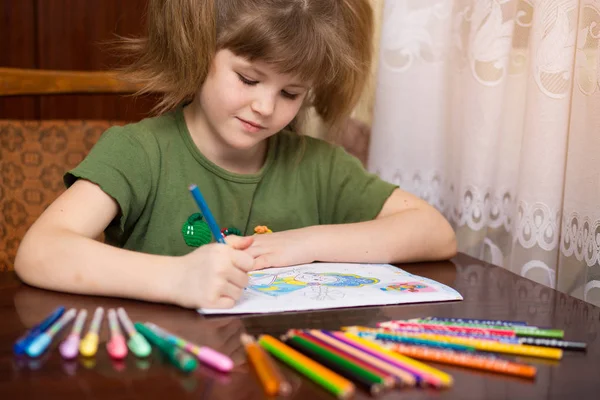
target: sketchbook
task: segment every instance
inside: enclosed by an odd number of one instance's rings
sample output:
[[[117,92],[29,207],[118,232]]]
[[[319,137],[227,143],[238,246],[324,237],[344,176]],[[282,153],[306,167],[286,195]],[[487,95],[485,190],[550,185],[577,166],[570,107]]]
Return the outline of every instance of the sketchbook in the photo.
[[[250,273],[249,285],[236,305],[230,309],[198,309],[200,314],[229,314],[266,313],[366,306],[462,300],[462,296],[455,290],[445,285],[430,279],[412,274],[390,264],[320,263],[313,263],[289,267],[273,268]]]

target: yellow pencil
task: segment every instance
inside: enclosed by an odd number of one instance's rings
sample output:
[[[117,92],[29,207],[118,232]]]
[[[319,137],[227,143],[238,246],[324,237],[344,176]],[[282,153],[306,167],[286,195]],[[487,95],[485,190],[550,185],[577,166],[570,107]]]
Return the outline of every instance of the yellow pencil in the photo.
[[[471,346],[478,350],[482,351],[500,353],[527,356],[550,359],[561,360],[563,351],[560,349],[538,346],[534,346],[518,344],[511,344],[503,343],[487,340],[476,339],[465,337],[447,336],[443,335],[417,332],[413,333],[402,331],[402,332],[386,329],[385,331],[394,333],[402,336],[433,340],[449,343]],[[381,332],[384,330],[378,329],[372,329],[360,327],[342,327],[346,331]]]

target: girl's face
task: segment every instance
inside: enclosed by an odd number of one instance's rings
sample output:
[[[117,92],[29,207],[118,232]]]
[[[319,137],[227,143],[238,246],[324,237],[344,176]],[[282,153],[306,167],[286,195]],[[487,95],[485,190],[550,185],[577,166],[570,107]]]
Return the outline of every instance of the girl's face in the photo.
[[[216,53],[211,69],[199,93],[199,99],[207,127],[229,147],[240,150],[252,148],[267,138],[278,132],[291,122],[298,112],[309,89],[308,83],[302,82],[294,76],[277,73],[270,65],[259,61],[251,62],[223,48]]]

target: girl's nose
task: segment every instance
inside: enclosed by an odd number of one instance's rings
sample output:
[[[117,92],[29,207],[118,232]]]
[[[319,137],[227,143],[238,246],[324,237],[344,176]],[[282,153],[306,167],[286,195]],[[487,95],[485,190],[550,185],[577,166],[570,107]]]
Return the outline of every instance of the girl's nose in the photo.
[[[260,95],[255,98],[250,107],[256,112],[264,116],[269,116],[274,113],[275,102],[272,95],[264,93]]]

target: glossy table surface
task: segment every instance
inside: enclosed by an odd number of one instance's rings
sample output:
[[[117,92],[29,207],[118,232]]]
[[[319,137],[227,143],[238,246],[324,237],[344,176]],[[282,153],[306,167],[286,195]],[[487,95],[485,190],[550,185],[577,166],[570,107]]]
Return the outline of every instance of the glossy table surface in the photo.
[[[372,326],[381,321],[429,316],[521,320],[533,325],[565,329],[565,339],[588,342],[588,353],[566,353],[561,361],[555,362],[532,359],[519,359],[537,366],[538,374],[535,380],[520,379],[459,368],[432,364],[451,374],[456,379],[453,388],[443,391],[416,389],[393,390],[380,395],[380,399],[600,399],[600,309],[516,275],[508,271],[460,254],[451,261],[405,265],[400,268],[452,286],[463,295],[464,300],[456,302],[327,310],[323,311],[246,316],[204,317],[193,311],[170,306],[120,299],[72,295],[36,289],[22,284],[13,272],[0,273],[0,399],[64,399],[68,398],[111,399],[261,399],[265,397],[253,370],[247,363],[239,339],[240,333],[281,335],[291,328],[307,328],[336,329],[347,324]],[[12,344],[25,330],[41,320],[58,305],[87,309],[90,315],[96,307],[125,307],[133,321],[151,321],[189,340],[212,347],[232,357],[236,365],[230,375],[219,374],[203,366],[186,376],[165,362],[154,352],[148,360],[141,360],[129,355],[123,363],[114,363],[108,356],[104,347],[109,334],[106,322],[102,326],[100,351],[95,359],[66,362],[59,357],[56,339],[50,350],[39,359],[17,358],[12,353]],[[293,386],[292,399],[330,399],[334,397],[291,370],[279,364]],[[370,398],[363,392],[358,390],[355,398]],[[65,337],[66,329],[59,338]]]

